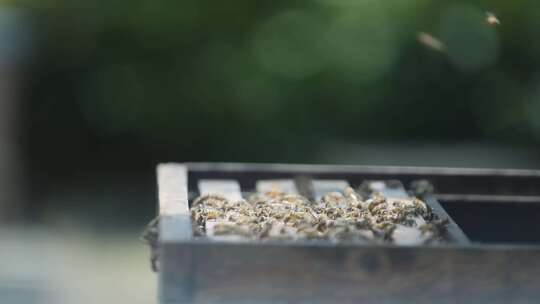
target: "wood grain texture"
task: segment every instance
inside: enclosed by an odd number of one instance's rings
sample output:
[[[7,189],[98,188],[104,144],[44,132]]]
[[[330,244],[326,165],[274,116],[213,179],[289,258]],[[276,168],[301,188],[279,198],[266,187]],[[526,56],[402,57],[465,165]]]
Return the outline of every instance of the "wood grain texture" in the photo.
[[[166,247],[169,256],[162,275],[169,286],[162,289],[161,299],[162,303],[529,303],[540,296],[538,285],[540,281],[540,250],[535,249],[488,246],[450,247],[337,246],[295,246],[264,244],[223,244],[195,243],[191,244],[172,244]]]

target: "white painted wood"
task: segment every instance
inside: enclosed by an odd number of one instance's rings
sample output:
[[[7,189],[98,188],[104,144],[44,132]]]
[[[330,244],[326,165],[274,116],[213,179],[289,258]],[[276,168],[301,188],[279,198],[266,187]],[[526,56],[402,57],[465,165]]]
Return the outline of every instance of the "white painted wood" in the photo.
[[[185,166],[180,164],[161,164],[157,166],[158,184],[159,209],[160,219],[159,223],[160,227],[160,232],[159,237],[161,242],[167,242],[189,240],[193,237],[189,207],[187,183],[187,170]]]
[[[274,180],[258,180],[256,183],[256,188],[257,192],[262,193],[273,191],[280,191],[289,194],[299,194],[294,181],[290,179],[276,179]]]
[[[198,187],[200,195],[206,195],[217,194],[223,196],[231,201],[237,201],[242,199],[241,190],[239,183],[235,180],[213,179],[204,179],[198,181]]]
[[[319,201],[324,194],[331,192],[338,192],[343,193],[346,188],[349,187],[349,183],[345,180],[313,180],[312,182],[313,186],[314,194],[316,201]]]

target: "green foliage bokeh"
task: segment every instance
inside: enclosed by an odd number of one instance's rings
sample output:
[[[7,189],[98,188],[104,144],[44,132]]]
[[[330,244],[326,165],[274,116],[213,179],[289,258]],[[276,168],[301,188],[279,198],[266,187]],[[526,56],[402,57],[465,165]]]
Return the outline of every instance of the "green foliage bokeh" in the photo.
[[[540,142],[540,79],[537,72],[540,62],[540,5],[535,1],[468,1],[388,0],[248,1],[142,0],[76,1],[26,1],[18,4],[29,9],[34,29],[33,55],[25,71],[23,114],[23,136],[28,158],[39,168],[61,162],[68,167],[84,159],[101,163],[106,159],[131,166],[135,163],[150,163],[158,160],[239,161],[310,161],[310,152],[322,143],[332,141],[366,142],[413,141],[493,141],[513,144],[536,145]],[[417,35],[422,32],[441,40],[445,47],[441,52],[418,42]],[[495,12],[502,23],[491,27],[484,19],[486,11]]]

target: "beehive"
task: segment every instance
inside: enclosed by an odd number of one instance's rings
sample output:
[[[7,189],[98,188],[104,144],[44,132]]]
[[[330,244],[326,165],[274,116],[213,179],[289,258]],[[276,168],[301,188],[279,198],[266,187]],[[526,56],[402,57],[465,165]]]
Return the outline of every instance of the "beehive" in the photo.
[[[540,237],[528,231],[498,239],[482,230],[483,218],[473,222],[467,215],[469,209],[474,214],[483,214],[486,223],[493,223],[492,218],[501,218],[501,211],[491,212],[493,204],[511,209],[528,208],[521,216],[526,225],[535,224],[534,215],[539,213],[540,172],[533,171],[430,168],[280,165],[200,164],[163,164],[158,166],[159,218],[157,253],[159,264],[159,298],[161,303],[390,303],[430,303],[483,302],[498,303],[525,302],[540,295],[536,287],[540,281]],[[280,183],[291,191],[307,192],[302,186],[307,178],[312,188],[305,195],[317,196],[321,193],[341,187],[346,184],[356,188],[366,181],[379,181],[370,184],[383,192],[389,197],[401,197],[411,195],[392,180],[397,180],[404,185],[413,185],[411,190],[422,197],[438,216],[448,218],[449,222],[444,233],[444,241],[429,244],[399,245],[392,243],[332,242],[303,240],[292,242],[269,241],[265,242],[226,241],[217,239],[194,237],[189,207],[194,198],[205,193],[217,193],[237,199],[252,193],[265,182]],[[504,222],[493,229],[502,233],[517,228],[511,220],[506,228]],[[432,184],[436,187],[434,193],[429,189]],[[451,217],[455,214],[460,218],[456,221]],[[446,202],[441,207],[438,198]]]

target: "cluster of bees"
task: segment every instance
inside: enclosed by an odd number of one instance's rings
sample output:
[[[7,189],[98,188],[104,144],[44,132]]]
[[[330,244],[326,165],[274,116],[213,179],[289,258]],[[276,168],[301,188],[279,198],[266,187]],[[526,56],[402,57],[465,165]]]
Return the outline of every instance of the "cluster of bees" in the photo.
[[[196,235],[222,240],[241,241],[266,240],[325,240],[333,242],[358,242],[391,243],[409,245],[429,243],[440,239],[441,232],[445,224],[436,218],[427,204],[421,200],[415,198],[405,199],[387,198],[378,193],[372,193],[368,198],[364,198],[350,187],[341,192],[330,192],[323,195],[319,200],[311,201],[299,194],[288,194],[278,190],[252,194],[249,198],[236,201],[231,201],[220,195],[206,195],[196,198],[192,203],[191,214]]]

